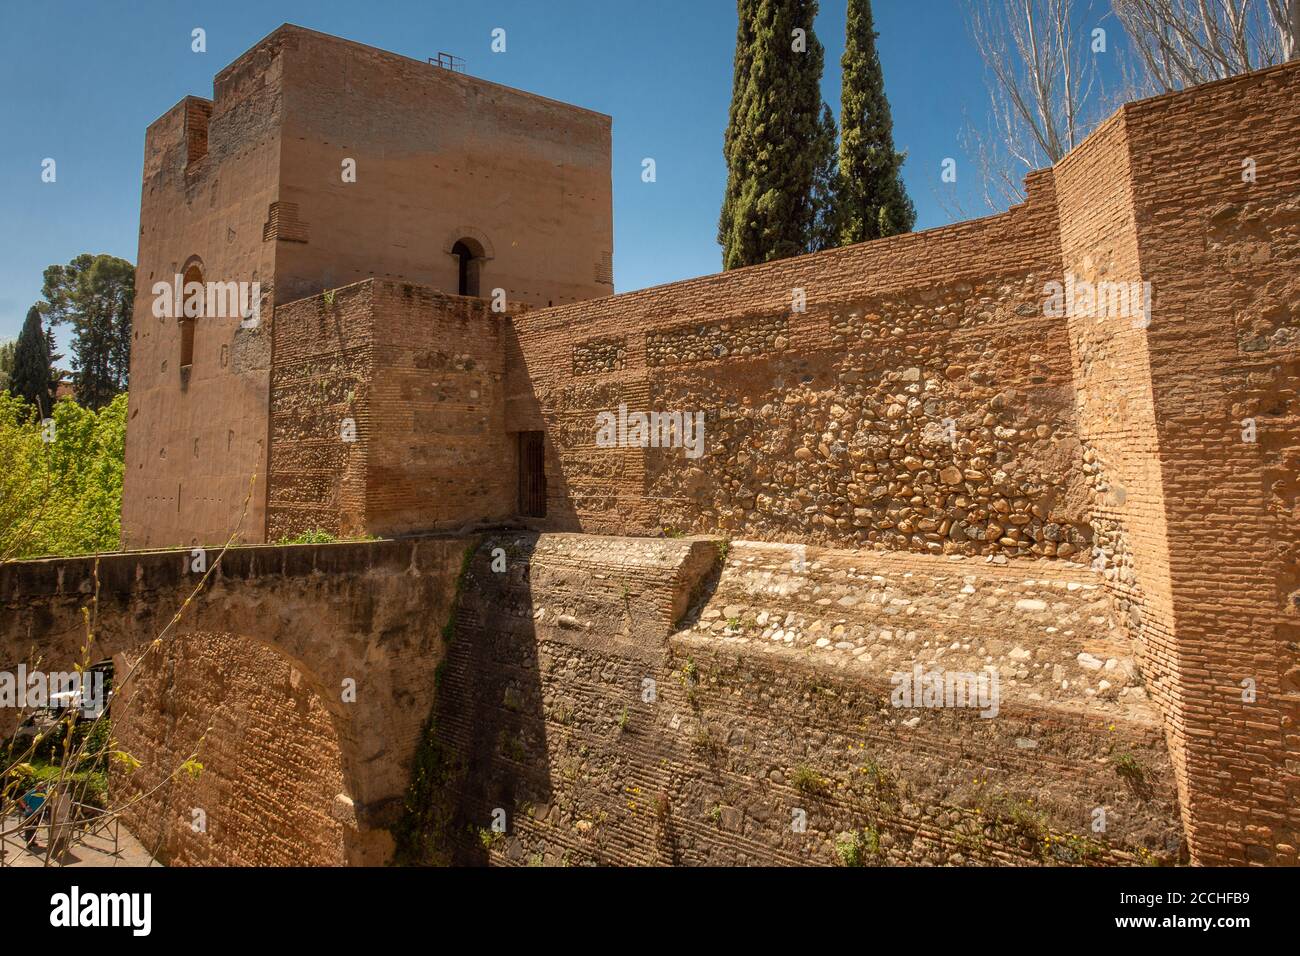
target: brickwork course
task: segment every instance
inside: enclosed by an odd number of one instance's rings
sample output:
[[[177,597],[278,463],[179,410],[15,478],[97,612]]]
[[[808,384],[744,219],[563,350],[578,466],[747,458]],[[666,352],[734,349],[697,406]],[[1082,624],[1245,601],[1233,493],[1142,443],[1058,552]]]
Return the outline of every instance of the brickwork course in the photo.
[[[1025,201],[1000,215],[613,296],[608,117],[287,25],[217,74],[212,101],[187,97],[147,132],[122,529],[124,549],[216,547],[238,532],[240,568],[143,673],[123,736],[162,765],[224,725],[208,782],[176,782],[140,814],[141,839],[177,863],[810,864],[1294,864],[1300,861],[1300,318],[1300,65],[1278,67],[1124,106],[1055,166],[1028,176]],[[21,613],[0,646],[15,661],[34,648],[65,657],[89,570],[60,562],[25,562],[0,574],[0,600]],[[181,323],[152,316],[151,284],[196,267],[208,280],[261,282],[260,323],[201,318],[183,370]],[[142,602],[176,598],[177,586],[142,594],[154,561],[182,568],[185,549],[120,555],[107,613],[127,655],[149,638]],[[894,704],[899,673],[997,673],[999,711]],[[224,807],[219,837],[196,843],[181,810],[200,800]],[[355,672],[381,690],[360,709],[338,705],[338,683]],[[273,547],[306,531],[393,541]],[[637,414],[676,414],[651,443],[636,440]],[[291,808],[266,821],[248,808],[266,786]],[[1099,291],[1108,304],[1049,305],[1063,289]],[[304,643],[288,634],[321,613],[329,623]]]

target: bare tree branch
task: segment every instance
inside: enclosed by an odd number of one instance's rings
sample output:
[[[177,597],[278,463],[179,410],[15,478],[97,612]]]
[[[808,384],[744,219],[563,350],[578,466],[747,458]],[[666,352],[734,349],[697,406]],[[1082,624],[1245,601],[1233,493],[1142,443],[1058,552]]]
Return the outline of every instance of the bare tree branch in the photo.
[[[1113,7],[1147,69],[1143,92],[1166,92],[1235,75],[1294,59],[1300,54],[1296,38],[1300,35],[1300,0],[1113,0]]]
[[[985,66],[991,108],[987,124],[967,124],[961,138],[981,177],[984,200],[991,209],[1000,209],[1024,200],[1023,177],[1029,172],[1055,163],[1082,140],[1110,105],[1102,90],[1085,28],[1097,24],[1091,4],[1059,0],[973,0],[968,5],[969,29]]]

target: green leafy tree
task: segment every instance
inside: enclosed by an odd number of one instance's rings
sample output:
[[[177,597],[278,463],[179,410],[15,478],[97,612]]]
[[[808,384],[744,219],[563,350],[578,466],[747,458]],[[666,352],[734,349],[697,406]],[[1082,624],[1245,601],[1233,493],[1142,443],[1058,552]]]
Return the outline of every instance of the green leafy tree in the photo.
[[[127,396],[122,393],[97,412],[66,399],[53,406],[52,425],[43,425],[34,407],[18,397],[0,391],[0,460],[6,464],[0,472],[0,560],[29,556],[70,554],[117,550],[119,543]]]
[[[38,305],[29,309],[22,330],[14,347],[12,371],[9,376],[8,390],[36,408],[43,417],[52,410],[57,379],[52,369],[49,344]]]
[[[815,148],[824,136],[820,83],[825,53],[813,30],[817,0],[737,0],[738,23],[732,98],[723,148],[729,174],[719,221],[718,241],[723,248],[724,270],[801,254],[810,248],[816,214],[813,197],[814,183],[823,161]]]
[[[0,343],[0,390],[8,390],[9,385],[14,366],[16,350],[16,339]]]
[[[915,223],[915,210],[899,175],[905,156],[894,149],[891,111],[885,94],[883,75],[875,43],[876,38],[870,0],[847,0],[846,48],[842,58],[841,131],[839,154],[839,197],[837,205],[841,246],[910,231]]]
[[[65,266],[54,265],[45,269],[43,293],[46,303],[42,310],[53,324],[70,323],[72,327],[73,384],[79,401],[90,408],[99,410],[127,388],[129,368],[132,311],[134,298],[134,266],[125,260],[107,255],[81,254]]]

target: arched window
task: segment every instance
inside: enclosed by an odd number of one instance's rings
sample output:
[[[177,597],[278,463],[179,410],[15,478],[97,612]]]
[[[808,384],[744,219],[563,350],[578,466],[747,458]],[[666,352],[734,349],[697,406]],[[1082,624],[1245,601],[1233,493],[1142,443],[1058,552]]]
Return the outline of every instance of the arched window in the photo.
[[[479,274],[483,256],[483,249],[477,241],[467,238],[456,241],[450,252],[457,258],[458,277],[457,295],[479,297]]]
[[[182,309],[178,319],[181,336],[180,368],[183,370],[191,367],[193,362],[195,325],[196,321],[195,317],[186,315],[184,305],[189,299],[188,290],[192,282],[203,286],[204,282],[201,263],[197,261],[192,261],[186,266],[182,280]]]

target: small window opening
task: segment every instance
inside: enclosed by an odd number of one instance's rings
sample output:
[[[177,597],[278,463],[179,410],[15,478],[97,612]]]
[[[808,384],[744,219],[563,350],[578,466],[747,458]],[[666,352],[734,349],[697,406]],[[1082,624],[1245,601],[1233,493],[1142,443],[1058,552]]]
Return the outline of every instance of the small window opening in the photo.
[[[483,254],[477,243],[462,239],[454,244],[451,251],[457,258],[458,270],[457,295],[478,297],[480,293],[479,273]]]
[[[192,283],[198,283],[201,287],[204,283],[202,271],[199,265],[195,263],[187,267],[183,275],[182,296],[182,306],[181,313],[178,318],[181,336],[180,368],[184,370],[189,369],[193,363],[195,327],[196,319],[185,314],[184,303],[189,299],[186,291]]]

